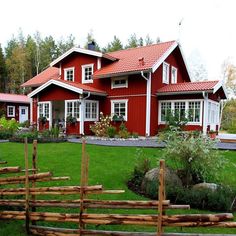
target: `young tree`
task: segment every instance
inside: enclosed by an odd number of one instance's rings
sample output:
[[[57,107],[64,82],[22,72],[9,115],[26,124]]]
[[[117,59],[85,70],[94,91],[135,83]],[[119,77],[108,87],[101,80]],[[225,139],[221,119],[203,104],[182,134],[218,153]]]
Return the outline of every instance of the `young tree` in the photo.
[[[135,48],[139,46],[139,43],[135,33],[133,34],[132,34],[128,40],[128,45],[127,43],[126,48]]]
[[[111,52],[121,50],[123,49],[123,46],[119,38],[115,36],[114,35],[113,41],[109,43],[108,43],[107,47],[103,48],[103,51],[106,52]]]
[[[93,32],[91,31],[87,34],[86,43],[84,46],[85,49],[88,49],[88,45],[89,43],[94,42],[95,44],[95,51],[101,51],[99,46],[93,35]]]
[[[4,92],[5,91],[6,81],[6,70],[5,59],[1,45],[0,43],[0,92]]]
[[[150,45],[154,43],[154,41],[150,38],[149,34],[147,34],[145,39],[145,43],[146,45]]]
[[[142,37],[140,37],[139,40],[139,46],[144,46],[144,42]]]

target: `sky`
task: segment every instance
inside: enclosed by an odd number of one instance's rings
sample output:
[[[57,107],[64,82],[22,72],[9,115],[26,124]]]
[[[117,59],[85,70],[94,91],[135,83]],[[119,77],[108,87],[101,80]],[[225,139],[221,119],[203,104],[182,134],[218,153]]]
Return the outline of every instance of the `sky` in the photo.
[[[125,44],[130,35],[134,33],[139,37],[145,37],[148,33],[153,40],[160,36],[161,41],[179,40],[186,59],[192,58],[196,54],[205,65],[210,80],[215,79],[220,79],[222,65],[225,60],[230,59],[236,66],[236,13],[235,15],[236,4],[236,0],[124,0],[115,1],[111,0],[22,0],[2,0],[0,6],[0,42],[4,48],[13,35],[17,35],[20,28],[23,30],[24,35],[32,35],[38,30],[43,36],[52,35],[55,39],[65,38],[71,34],[76,38],[75,43],[84,46],[87,34],[92,31],[95,39],[101,47],[106,46],[108,42],[112,41],[114,35],[118,36]]]

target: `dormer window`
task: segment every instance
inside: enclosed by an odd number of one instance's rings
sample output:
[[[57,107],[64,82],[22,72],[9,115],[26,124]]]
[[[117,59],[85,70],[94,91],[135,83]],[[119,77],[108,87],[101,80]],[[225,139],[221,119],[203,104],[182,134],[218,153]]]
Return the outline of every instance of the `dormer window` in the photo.
[[[126,76],[122,76],[120,77],[116,77],[111,79],[111,86],[112,90],[114,88],[128,88],[128,77]]]
[[[72,68],[68,68],[64,69],[64,80],[69,81],[74,81],[74,67],[70,67]]]
[[[87,64],[89,65],[83,65],[82,68],[82,83],[93,83],[92,74],[93,76],[93,66],[95,65],[91,64]]]
[[[177,67],[176,69],[173,65],[171,68],[171,82],[172,84],[176,84],[177,82]]]
[[[170,67],[168,63],[164,62],[163,63],[163,75],[162,82],[165,84],[169,84],[169,67]]]

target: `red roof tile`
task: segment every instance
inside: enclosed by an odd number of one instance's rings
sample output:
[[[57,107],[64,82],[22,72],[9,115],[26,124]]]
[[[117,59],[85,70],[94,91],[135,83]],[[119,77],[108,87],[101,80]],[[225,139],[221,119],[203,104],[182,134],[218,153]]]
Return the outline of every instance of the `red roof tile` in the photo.
[[[168,42],[162,43],[152,45],[129,49],[117,51],[111,53],[107,53],[108,55],[118,59],[118,60],[106,66],[95,72],[93,76],[96,78],[109,76],[110,75],[122,73],[139,71],[143,71],[151,69],[160,58],[175,44],[176,44],[176,41],[172,41]],[[143,57],[143,63],[140,61]]]
[[[21,103],[30,103],[30,99],[25,95],[10,94],[4,93],[0,93],[0,101],[2,102],[6,102]]]
[[[170,84],[163,87],[157,90],[157,93],[175,93],[182,92],[199,91],[206,91],[213,90],[215,85],[220,81],[204,81],[202,82],[190,82],[174,84]]]
[[[59,69],[55,67],[50,67],[48,68],[37,75],[20,86],[23,87],[37,87],[52,79],[58,79],[59,75]]]

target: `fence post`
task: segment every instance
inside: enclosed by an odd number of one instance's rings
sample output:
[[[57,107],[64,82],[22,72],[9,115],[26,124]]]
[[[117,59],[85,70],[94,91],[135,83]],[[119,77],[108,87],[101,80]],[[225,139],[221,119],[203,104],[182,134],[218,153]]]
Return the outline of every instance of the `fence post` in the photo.
[[[32,170],[33,168],[32,174],[37,174],[37,140],[34,140],[33,142],[33,146],[32,161]],[[32,180],[32,188],[35,188],[36,186],[36,181],[34,180]],[[31,198],[31,199],[34,203],[36,199],[36,195],[32,195]],[[36,208],[34,205],[32,208],[32,212],[36,212]],[[32,225],[36,225],[36,221],[32,221]]]
[[[25,165],[25,225],[27,234],[29,234],[30,230],[29,229],[29,219],[30,221],[29,212],[29,171],[28,154],[28,143],[27,136],[24,140],[24,149]]]
[[[163,232],[162,224],[163,208],[163,201],[165,198],[165,194],[164,177],[165,173],[164,171],[164,167],[165,163],[164,160],[160,160],[159,178],[159,182],[158,197],[159,204],[158,205],[158,214],[157,231],[157,236],[161,236],[161,235]]]

